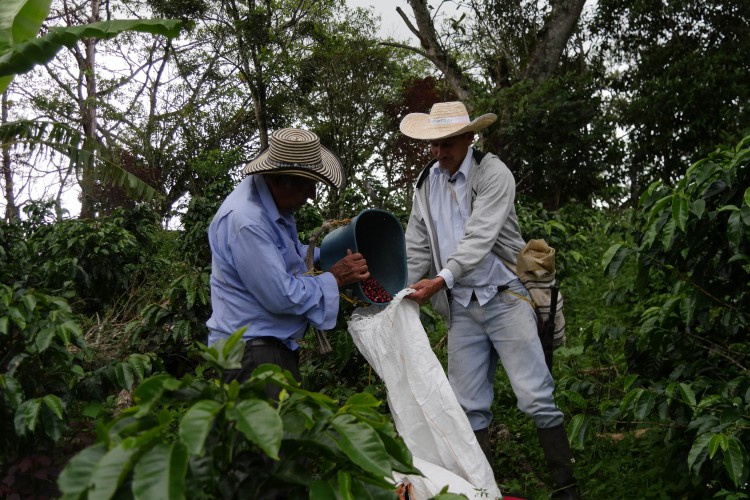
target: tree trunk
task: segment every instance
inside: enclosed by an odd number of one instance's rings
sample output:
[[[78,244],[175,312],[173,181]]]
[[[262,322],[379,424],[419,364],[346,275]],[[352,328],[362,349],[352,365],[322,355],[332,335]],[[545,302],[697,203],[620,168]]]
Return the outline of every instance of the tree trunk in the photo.
[[[426,0],[407,0],[412,8],[417,26],[412,26],[401,9],[397,8],[398,12],[407,24],[409,28],[419,39],[424,52],[424,56],[429,60],[441,71],[451,87],[458,97],[466,106],[470,114],[473,110],[471,103],[470,81],[452,55],[443,47],[438,39]]]
[[[5,197],[6,203],[5,220],[11,222],[19,220],[19,210],[15,202],[13,177],[12,176],[12,168],[10,151],[12,147],[7,143],[2,144],[2,173],[5,184]],[[7,90],[2,94],[1,117],[1,124],[7,123],[8,117],[8,103]]]
[[[266,104],[267,98],[267,88],[264,80],[265,76],[263,64],[259,61],[258,48],[252,41],[247,39],[244,31],[241,27],[244,21],[241,16],[237,5],[233,0],[227,2],[228,12],[237,30],[238,56],[238,67],[244,76],[252,97],[254,114],[257,121],[261,151],[269,146],[269,139]],[[270,30],[270,25],[258,26],[258,30]],[[269,12],[268,20],[269,24],[271,17]]]
[[[542,82],[551,77],[559,63],[560,59],[581,15],[586,0],[559,0],[551,2],[552,10],[543,27],[537,35],[537,40],[530,59],[523,72],[523,77],[531,80]]]
[[[90,155],[84,164],[81,179],[81,218],[95,218],[95,200],[94,189],[96,180],[95,167],[96,163],[97,127],[97,90],[95,70],[96,56],[96,39],[91,38],[84,41],[85,51],[85,59],[79,62],[85,81],[85,96],[80,102],[82,122],[84,134],[84,150],[88,151]],[[99,22],[99,0],[91,0],[91,14],[89,23]]]

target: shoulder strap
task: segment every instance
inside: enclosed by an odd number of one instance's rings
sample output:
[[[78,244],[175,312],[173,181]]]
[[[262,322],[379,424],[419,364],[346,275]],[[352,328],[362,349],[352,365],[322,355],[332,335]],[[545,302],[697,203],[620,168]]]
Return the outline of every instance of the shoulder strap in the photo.
[[[433,158],[422,171],[419,176],[417,181],[416,188],[419,189],[424,181],[426,179],[431,168],[437,161],[437,158]]]
[[[478,163],[481,163],[483,159],[486,155],[486,153],[478,150],[477,149],[473,149],[473,156],[474,160]]]

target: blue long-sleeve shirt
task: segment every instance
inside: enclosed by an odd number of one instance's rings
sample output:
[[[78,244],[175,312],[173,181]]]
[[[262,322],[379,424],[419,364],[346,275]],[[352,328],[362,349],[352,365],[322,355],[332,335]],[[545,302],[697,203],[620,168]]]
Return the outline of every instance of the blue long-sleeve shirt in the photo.
[[[242,338],[246,340],[259,337],[274,337],[284,341],[288,348],[295,349],[299,346],[294,340],[302,338],[309,324],[324,330],[335,327],[339,304],[339,291],[334,276],[327,272],[316,276],[308,275],[305,260],[308,247],[299,241],[294,216],[279,213],[265,180],[259,174],[246,177],[225,200],[212,221],[208,231],[209,241],[212,253],[211,298],[213,313],[207,324],[210,330],[208,345],[227,337],[243,326],[248,327]],[[319,249],[315,248],[315,261],[319,259]]]

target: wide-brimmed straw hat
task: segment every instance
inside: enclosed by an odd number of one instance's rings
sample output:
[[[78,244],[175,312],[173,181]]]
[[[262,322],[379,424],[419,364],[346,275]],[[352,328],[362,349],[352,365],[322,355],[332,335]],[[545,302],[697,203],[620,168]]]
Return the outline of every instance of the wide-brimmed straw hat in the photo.
[[[242,171],[247,174],[284,174],[301,176],[324,182],[339,189],[345,185],[345,176],[343,168],[338,158],[331,152],[320,144],[319,136],[310,131],[293,128],[286,128],[275,131],[270,138],[270,145],[257,157],[249,162]]]
[[[488,126],[497,120],[497,116],[492,113],[485,114],[471,121],[463,102],[450,102],[437,103],[432,106],[429,114],[421,113],[410,113],[403,118],[400,124],[401,132],[411,138],[423,140],[437,140],[463,134],[467,132],[476,132]]]

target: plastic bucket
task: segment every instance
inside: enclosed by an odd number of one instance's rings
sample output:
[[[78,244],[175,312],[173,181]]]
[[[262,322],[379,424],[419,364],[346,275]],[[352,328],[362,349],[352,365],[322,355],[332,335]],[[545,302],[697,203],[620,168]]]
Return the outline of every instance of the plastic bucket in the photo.
[[[353,253],[362,253],[367,262],[369,273],[392,297],[406,287],[407,271],[404,230],[398,219],[389,212],[378,209],[366,209],[350,221],[347,225],[339,227],[325,236],[320,246],[320,266],[323,271],[329,271],[332,266],[346,255],[347,249],[351,249]],[[360,282],[342,288],[342,290],[352,290],[353,295],[369,304],[385,305],[388,303],[374,302],[365,295]]]

